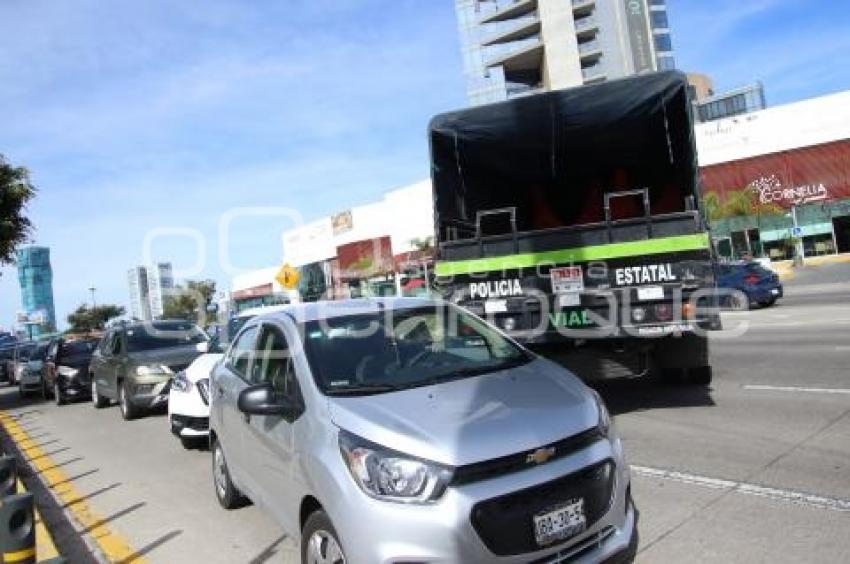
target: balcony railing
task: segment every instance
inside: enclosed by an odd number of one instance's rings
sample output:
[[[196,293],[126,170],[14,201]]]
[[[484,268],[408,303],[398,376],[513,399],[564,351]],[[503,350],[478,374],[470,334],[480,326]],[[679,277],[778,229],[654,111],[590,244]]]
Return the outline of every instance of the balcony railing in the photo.
[[[581,18],[575,20],[575,28],[577,32],[582,32],[590,30],[598,27],[598,21],[596,17],[591,15]]]
[[[590,81],[599,80],[605,78],[605,74],[603,66],[601,64],[597,64],[589,67],[582,68],[582,76],[585,81]]]
[[[578,49],[580,54],[585,55],[591,53],[596,52],[601,50],[601,44],[598,38],[590,41],[579,44]]]

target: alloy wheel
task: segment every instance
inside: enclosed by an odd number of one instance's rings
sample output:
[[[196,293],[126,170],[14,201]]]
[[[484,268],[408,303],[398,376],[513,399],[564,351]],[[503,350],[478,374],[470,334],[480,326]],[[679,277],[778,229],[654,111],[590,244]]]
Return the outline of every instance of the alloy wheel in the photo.
[[[333,535],[323,530],[318,530],[313,533],[309,540],[306,555],[306,564],[345,564],[345,558],[339,545]]]
[[[57,380],[54,384],[54,389],[53,391],[55,403],[58,405],[62,405],[62,398],[60,388]]]
[[[126,393],[123,384],[119,388],[119,399],[120,407],[122,414],[126,417],[128,413],[128,407],[127,403],[128,401]]]

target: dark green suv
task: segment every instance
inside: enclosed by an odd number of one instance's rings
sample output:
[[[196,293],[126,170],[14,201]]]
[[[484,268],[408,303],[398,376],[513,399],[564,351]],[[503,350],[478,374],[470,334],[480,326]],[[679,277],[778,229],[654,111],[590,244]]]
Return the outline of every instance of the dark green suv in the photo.
[[[92,390],[92,401],[95,408],[105,407],[113,400],[118,401],[123,419],[132,420],[147,411],[167,404],[169,389],[173,376],[185,368],[198,356],[207,350],[209,337],[196,325],[185,320],[124,323],[109,329],[94,352],[89,367]]]

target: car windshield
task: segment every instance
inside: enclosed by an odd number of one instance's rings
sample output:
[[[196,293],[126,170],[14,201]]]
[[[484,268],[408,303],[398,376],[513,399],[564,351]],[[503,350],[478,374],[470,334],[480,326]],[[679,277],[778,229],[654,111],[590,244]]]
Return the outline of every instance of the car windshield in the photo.
[[[232,339],[247,322],[249,320],[255,316],[252,315],[243,315],[239,316],[236,316],[229,319],[227,325],[226,333],[221,335],[221,344],[224,345],[228,344]]]
[[[190,323],[180,323],[176,322],[166,323],[159,323],[155,322],[131,327],[126,330],[127,344],[127,351],[131,353],[196,344],[208,341],[208,337],[198,326]]]
[[[420,386],[487,373],[524,364],[531,359],[530,355],[485,323],[453,306],[440,305],[337,317],[308,322],[303,327],[306,352],[318,385],[328,395],[364,395]]]
[[[98,344],[98,340],[81,340],[75,341],[63,342],[59,353],[61,357],[90,357]]]
[[[24,361],[28,360],[36,349],[36,344],[31,344],[29,345],[24,345],[19,348],[17,354],[18,360]]]

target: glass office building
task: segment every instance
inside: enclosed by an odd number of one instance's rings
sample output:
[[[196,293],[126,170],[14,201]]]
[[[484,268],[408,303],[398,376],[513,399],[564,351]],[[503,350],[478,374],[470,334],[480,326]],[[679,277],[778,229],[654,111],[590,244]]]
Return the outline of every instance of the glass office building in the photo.
[[[767,107],[763,84],[759,81],[750,85],[737,89],[707,97],[697,101],[697,117],[699,121],[704,122],[740,115],[764,109]]]
[[[24,322],[28,327],[28,334],[35,338],[55,331],[56,322],[52,282],[52,270],[50,260],[50,251],[48,247],[28,246],[16,250],[16,258],[22,302],[22,310],[26,318]]]

